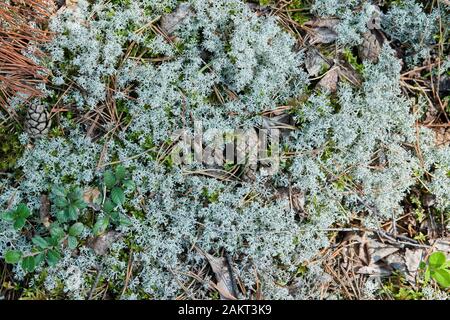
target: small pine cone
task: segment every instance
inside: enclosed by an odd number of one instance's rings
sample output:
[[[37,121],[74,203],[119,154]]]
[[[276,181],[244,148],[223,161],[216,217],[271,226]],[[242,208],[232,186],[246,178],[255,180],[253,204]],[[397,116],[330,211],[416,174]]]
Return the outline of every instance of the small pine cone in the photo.
[[[27,113],[25,121],[25,129],[28,134],[33,138],[38,138],[43,136],[47,134],[51,125],[50,117],[45,107],[41,105],[36,106],[30,106]]]

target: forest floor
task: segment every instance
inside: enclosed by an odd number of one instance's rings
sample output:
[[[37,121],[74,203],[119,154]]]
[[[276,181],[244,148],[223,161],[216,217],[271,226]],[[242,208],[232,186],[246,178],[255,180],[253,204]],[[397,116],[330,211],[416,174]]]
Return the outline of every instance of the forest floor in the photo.
[[[402,202],[403,214],[387,219],[376,228],[368,228],[364,222],[364,216],[356,215],[350,221],[337,223],[327,230],[329,246],[320,250],[316,257],[299,266],[299,273],[315,265],[320,265],[330,278],[318,286],[319,298],[403,300],[448,297],[450,240],[450,212],[436,209],[436,199],[419,179],[418,183],[410,189]],[[413,101],[424,101],[427,108],[415,124],[417,128],[428,128],[435,133],[436,147],[450,147],[450,70],[439,72],[450,55],[448,32],[448,20],[438,16],[435,43],[429,48],[431,54],[413,67],[407,62],[407,44],[394,40],[381,29],[375,28],[373,32],[368,34],[361,45],[352,47],[339,45],[335,38],[336,17],[316,17],[311,11],[312,1],[294,0],[265,1],[247,1],[254,12],[259,16],[276,16],[284,30],[294,37],[299,48],[309,48],[305,65],[310,81],[308,90],[323,90],[335,94],[341,78],[357,85],[361,80],[364,60],[376,60],[381,50],[382,42],[387,41],[403,64],[400,77],[400,86],[403,95]],[[3,107],[0,128],[0,177],[14,173],[19,158],[27,147],[21,144],[19,134],[25,130],[24,121],[27,111],[5,107],[8,100],[13,98],[15,92],[34,86],[33,81],[29,81],[29,73],[40,74],[31,61],[10,55],[24,69],[13,77],[6,71],[1,69],[4,61],[0,60],[0,85],[7,80],[12,89],[9,93],[0,86],[0,103]],[[62,106],[60,102],[65,92],[60,91],[59,97],[54,98],[49,117],[54,120],[49,134],[53,136],[64,134],[64,129],[58,128],[59,117],[66,117],[87,127],[87,134],[96,137],[123,129],[126,115],[119,109],[123,106],[108,102],[89,114],[82,116],[70,107]],[[60,298],[42,290],[31,289],[16,279],[11,265],[1,259],[0,264],[0,299],[45,299]],[[90,298],[110,298],[109,283],[96,280],[91,285]],[[425,12],[430,13],[439,6],[448,9],[449,1],[423,1]],[[133,265],[131,256],[125,263],[126,274],[123,295],[131,276]],[[381,1],[372,1],[382,12],[386,12],[395,1]],[[214,287],[212,298],[234,293]],[[217,276],[217,271],[213,266],[205,271],[211,277]],[[265,294],[255,289],[254,299],[262,298]],[[59,10],[71,5],[76,5],[76,1],[67,1]],[[48,129],[46,124],[36,129],[43,133]],[[103,122],[111,122],[113,126],[101,128]],[[33,80],[45,82],[49,79],[43,77]],[[99,197],[85,192],[83,197]],[[127,55],[134,51],[131,45],[127,50]],[[159,25],[155,32],[165,30]],[[411,113],[417,112],[415,102]],[[180,294],[180,298],[190,297],[186,294]]]

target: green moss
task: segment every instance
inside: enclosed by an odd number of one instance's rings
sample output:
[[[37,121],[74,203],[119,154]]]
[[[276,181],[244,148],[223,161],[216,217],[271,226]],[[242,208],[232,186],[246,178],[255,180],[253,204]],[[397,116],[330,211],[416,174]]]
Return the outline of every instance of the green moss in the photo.
[[[273,1],[271,0],[259,0],[259,4],[262,6],[267,6],[273,4]]]
[[[290,12],[290,17],[296,22],[301,25],[310,20],[310,15],[307,14],[307,7],[304,0],[294,0],[289,4],[288,9]]]
[[[21,156],[25,147],[20,144],[18,132],[21,132],[17,125],[15,128],[9,129],[5,126],[0,126],[0,171],[7,171],[13,169],[17,161]]]
[[[364,70],[364,66],[363,64],[359,62],[357,57],[350,49],[346,48],[345,48],[343,52],[343,56],[346,61],[359,73],[362,74]]]

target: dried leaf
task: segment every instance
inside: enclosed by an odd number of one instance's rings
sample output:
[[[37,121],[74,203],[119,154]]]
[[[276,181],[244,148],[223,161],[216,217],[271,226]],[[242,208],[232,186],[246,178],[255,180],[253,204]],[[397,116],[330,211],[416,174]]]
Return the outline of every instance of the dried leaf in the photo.
[[[360,86],[362,84],[362,80],[360,75],[358,73],[352,66],[347,63],[342,63],[344,64],[340,65],[339,71],[339,75],[341,80],[345,79],[351,83],[356,86]]]
[[[324,59],[318,50],[314,47],[310,47],[307,51],[306,53],[305,62],[305,66],[309,75],[313,77],[315,77],[319,75],[321,71],[325,69],[329,69],[330,67],[329,63]]]
[[[165,15],[161,17],[160,25],[161,29],[169,35],[176,31],[180,24],[189,16],[193,14],[193,12],[189,4],[185,3],[181,3],[172,13]]]
[[[361,59],[363,60],[367,60],[373,63],[377,63],[380,53],[381,53],[382,45],[377,38],[372,32],[367,32],[363,34],[363,41],[361,45],[359,47],[359,54]]]
[[[386,256],[383,260],[387,263],[387,264],[395,270],[405,271],[406,269],[405,259],[403,253],[397,253]]]
[[[96,254],[100,255],[104,255],[106,254],[113,243],[122,237],[122,236],[119,232],[115,231],[109,231],[95,238],[88,243],[88,246],[94,250]]]
[[[218,290],[222,300],[236,300],[237,298],[236,290],[234,288],[232,276],[229,271],[230,266],[228,264],[226,259],[222,257],[218,258],[211,255],[201,249],[197,247],[196,248],[201,254],[205,256],[211,267],[215,275],[217,282],[214,287]]]
[[[83,198],[86,203],[95,203],[101,194],[98,188],[88,188],[83,194]]]
[[[450,144],[450,128],[439,128],[435,130],[434,129],[435,134],[435,138],[436,146],[438,147],[442,147],[449,146]]]
[[[423,255],[424,257],[424,250],[422,249],[408,249],[408,247],[405,251],[404,260],[405,258],[405,263],[407,270],[411,275],[416,274],[419,268],[420,263],[422,260]]]
[[[370,275],[373,276],[387,276],[391,274],[392,273],[392,269],[388,266],[384,265],[372,265],[368,266],[364,266],[358,269],[357,273]]]
[[[310,44],[328,44],[333,42],[336,41],[338,35],[337,32],[327,28],[316,28],[311,30],[311,37]]]
[[[384,244],[374,240],[370,240],[368,244],[369,248],[368,249],[370,260],[369,264],[374,264],[381,260],[398,251],[400,250],[398,249],[400,248],[389,245]]]
[[[40,217],[41,221],[46,228],[50,227],[50,202],[48,197],[46,194],[42,194],[40,199],[40,203],[41,203],[39,211],[40,213]]]
[[[309,31],[311,39],[309,40],[310,44],[324,44],[331,43],[336,41],[338,35],[335,29],[340,20],[337,19],[315,19],[304,24],[304,25],[311,28]]]
[[[325,75],[320,81],[317,85],[317,88],[319,88],[322,90],[327,91],[331,93],[333,93],[337,91],[337,86],[339,79],[340,72],[340,68],[338,67],[334,67],[325,74]]]
[[[432,244],[436,251],[440,251],[446,253],[448,256],[450,253],[450,239],[448,236],[447,238],[443,238],[435,240]]]
[[[338,24],[339,24],[340,20],[335,18],[327,18],[323,19],[319,18],[316,18],[303,24],[306,26],[313,28],[324,28],[333,29],[333,31]]]

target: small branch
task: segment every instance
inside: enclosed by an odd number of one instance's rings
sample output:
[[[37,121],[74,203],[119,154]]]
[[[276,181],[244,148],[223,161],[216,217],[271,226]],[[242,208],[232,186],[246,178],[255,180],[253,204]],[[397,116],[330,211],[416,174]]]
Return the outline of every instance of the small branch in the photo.
[[[97,275],[89,293],[89,294],[86,300],[92,300],[93,293],[99,282],[101,275],[103,271],[103,266],[100,265],[98,268],[98,270]]]

